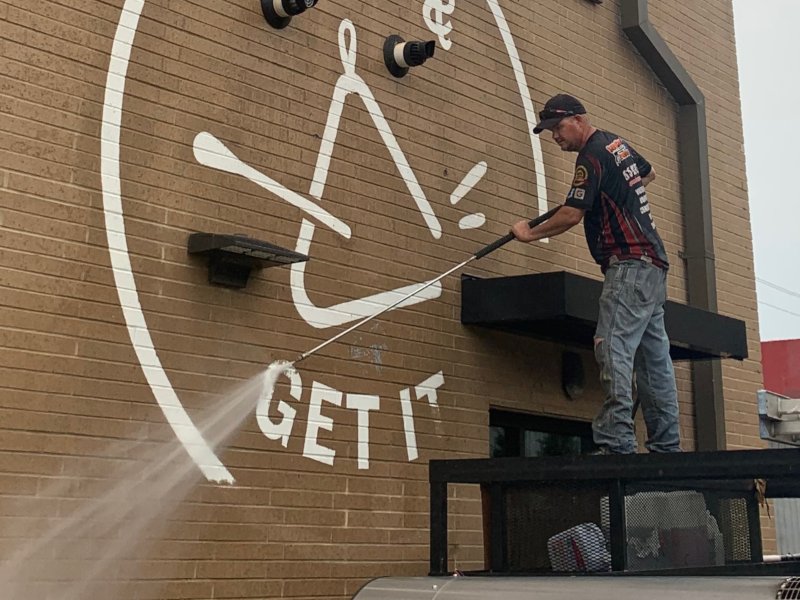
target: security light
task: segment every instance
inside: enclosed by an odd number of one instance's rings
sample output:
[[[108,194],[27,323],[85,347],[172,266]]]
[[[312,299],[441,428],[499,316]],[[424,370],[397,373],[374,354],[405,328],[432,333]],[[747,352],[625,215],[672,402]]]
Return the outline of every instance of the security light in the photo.
[[[294,16],[298,15],[313,7],[317,4],[318,0],[261,0],[262,11],[267,21],[273,28],[282,29],[286,27]]]
[[[435,49],[435,41],[411,41],[407,42],[401,37],[397,35],[392,35],[386,38],[384,45],[384,60],[388,69],[393,76],[400,78],[406,75],[410,67],[422,65],[427,59],[433,57]]]
[[[239,234],[216,234],[197,232],[189,236],[187,249],[190,255],[208,256],[209,282],[227,287],[242,288],[246,286],[252,268],[260,268],[306,261],[310,258],[305,255],[262,241]]]
[[[585,390],[585,375],[583,361],[581,355],[576,352],[568,351],[562,352],[562,366],[561,370],[562,380],[562,388],[569,399],[576,400],[582,397]]]

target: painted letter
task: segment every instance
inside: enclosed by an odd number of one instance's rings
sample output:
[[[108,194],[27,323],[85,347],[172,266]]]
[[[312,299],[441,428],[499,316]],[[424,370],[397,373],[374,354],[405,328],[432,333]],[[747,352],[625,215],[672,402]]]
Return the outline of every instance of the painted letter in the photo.
[[[281,440],[282,447],[286,448],[293,428],[296,410],[282,400],[278,404],[277,410],[283,417],[280,423],[276,424],[269,418],[269,413],[274,390],[274,381],[272,386],[265,388],[257,406],[256,414],[258,425],[266,437],[273,440]],[[297,401],[301,400],[302,386],[302,381],[297,371],[293,367],[282,371],[291,382],[290,395]]]
[[[417,459],[418,455],[415,430],[414,426],[413,413],[410,390],[407,388],[400,391],[401,405],[402,410],[406,442],[407,446],[408,460],[413,461]]]
[[[419,401],[427,397],[428,403],[432,410],[434,425],[434,431],[438,436],[444,435],[438,402],[437,389],[441,387],[444,383],[443,371],[439,371],[415,387],[416,396]]]
[[[347,394],[347,409],[354,409],[358,411],[358,469],[369,469],[369,410],[378,410],[380,405],[380,399],[378,396],[354,394]]]
[[[335,451],[327,447],[320,445],[317,441],[317,434],[321,428],[331,432],[333,428],[333,420],[321,414],[322,401],[326,401],[337,406],[341,406],[343,393],[339,391],[319,383],[315,381],[312,387],[307,426],[303,453],[305,457],[310,458],[319,462],[332,466],[334,461]]]
[[[427,396],[430,407],[438,408],[438,400],[436,390],[444,384],[443,372],[441,371],[433,375],[426,380],[415,387],[416,395],[419,400]]]

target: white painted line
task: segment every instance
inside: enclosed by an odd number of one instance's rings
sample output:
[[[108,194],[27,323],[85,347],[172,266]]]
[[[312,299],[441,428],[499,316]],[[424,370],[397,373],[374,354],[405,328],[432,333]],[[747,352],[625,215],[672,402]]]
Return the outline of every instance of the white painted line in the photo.
[[[122,111],[127,70],[140,15],[144,6],[144,0],[125,0],[112,47],[106,84],[100,140],[101,178],[107,238],[113,275],[127,329],[134,349],[148,383],[167,421],[191,458],[209,481],[233,484],[234,479],[191,420],[174,391],[155,351],[139,301],[128,252],[122,215],[120,167],[120,143]]]
[[[439,239],[442,234],[442,228],[428,200],[407,160],[380,107],[367,84],[355,71],[357,52],[357,40],[355,26],[346,18],[339,26],[339,43],[344,72],[338,79],[331,104],[310,192],[310,196],[320,199],[326,182],[332,153],[338,132],[345,99],[351,93],[355,93],[361,98],[410,193],[434,238]]]
[[[497,0],[486,0],[495,18],[502,38],[506,46],[523,104],[529,134],[533,151],[534,165],[536,180],[539,214],[544,214],[547,210],[547,193],[542,150],[540,137],[533,132],[537,119],[522,63],[512,35],[503,12]],[[546,238],[541,242],[548,242]]]
[[[334,90],[309,194],[318,201],[322,199],[346,98],[351,92],[361,97],[420,212],[435,239],[439,239],[442,234],[442,228],[379,106],[367,84],[355,71],[357,43],[356,31],[351,21],[344,19],[339,27],[339,46],[344,72],[339,78]],[[376,314],[416,289],[424,287],[427,282],[405,286],[359,299],[341,303],[328,307],[317,307],[310,299],[305,286],[305,263],[293,263],[291,267],[291,288],[293,301],[298,312],[309,325],[318,328],[334,327]],[[317,226],[305,218],[302,223],[295,251],[308,255]],[[437,282],[398,305],[395,309],[416,304],[440,297],[442,290],[441,284]]]
[[[409,462],[416,460],[419,456],[418,452],[417,445],[410,389],[407,388],[400,391],[401,406],[403,417],[404,428],[407,450],[407,454]]]
[[[250,181],[273,193],[290,204],[302,210],[343,237],[348,239],[352,236],[350,227],[313,202],[290,190],[278,182],[243,162],[221,141],[212,134],[207,132],[202,132],[196,135],[193,145],[194,155],[197,161],[203,165],[233,174],[241,175]]]
[[[462,180],[451,195],[450,200],[451,204],[454,205],[461,201],[479,182],[483,177],[487,170],[487,162],[481,161],[472,168]]]

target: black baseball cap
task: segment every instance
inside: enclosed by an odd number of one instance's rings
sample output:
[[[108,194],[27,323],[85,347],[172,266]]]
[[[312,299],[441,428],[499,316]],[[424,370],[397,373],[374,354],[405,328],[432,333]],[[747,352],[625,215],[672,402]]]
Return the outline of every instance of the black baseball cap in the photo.
[[[544,108],[539,113],[539,123],[534,127],[533,132],[538,134],[547,129],[549,130],[564,118],[580,114],[586,114],[586,109],[578,99],[568,94],[557,94],[548,100],[545,104]]]

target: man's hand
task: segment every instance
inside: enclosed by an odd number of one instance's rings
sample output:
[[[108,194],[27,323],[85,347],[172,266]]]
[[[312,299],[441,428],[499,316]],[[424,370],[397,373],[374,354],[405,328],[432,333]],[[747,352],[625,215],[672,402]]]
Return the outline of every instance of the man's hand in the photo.
[[[524,242],[531,242],[535,240],[535,238],[531,233],[532,229],[528,224],[528,220],[522,220],[515,223],[512,227],[511,232],[517,240]]]
[[[517,240],[524,242],[530,242],[560,234],[568,230],[581,221],[584,215],[584,210],[562,205],[558,211],[554,213],[551,218],[533,228],[528,225],[528,221],[520,221],[515,223],[511,228],[511,232]]]

